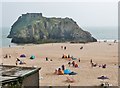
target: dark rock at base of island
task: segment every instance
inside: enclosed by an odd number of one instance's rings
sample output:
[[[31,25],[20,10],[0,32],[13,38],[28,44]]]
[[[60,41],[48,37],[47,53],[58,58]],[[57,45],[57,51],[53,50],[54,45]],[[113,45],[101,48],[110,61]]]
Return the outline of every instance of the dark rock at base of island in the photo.
[[[22,16],[20,16],[16,22],[12,25],[10,33],[8,36],[8,38],[12,38],[12,40],[11,42],[19,44],[33,43],[37,44],[41,43],[45,43],[60,42],[75,42],[84,43],[93,42],[97,42],[97,40],[93,37],[92,36],[89,32],[82,30],[73,19],[69,18],[56,18],[54,17],[50,18],[44,17],[43,18],[42,13],[28,13],[26,14],[22,14]]]

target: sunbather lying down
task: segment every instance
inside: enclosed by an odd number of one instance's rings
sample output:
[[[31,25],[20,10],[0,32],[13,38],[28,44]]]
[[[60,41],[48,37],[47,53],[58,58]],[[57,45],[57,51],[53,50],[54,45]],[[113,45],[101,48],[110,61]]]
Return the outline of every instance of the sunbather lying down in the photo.
[[[19,64],[27,64],[25,62],[21,61],[19,61]]]
[[[76,81],[73,79],[73,78],[67,77],[67,80],[65,81],[72,83]]]

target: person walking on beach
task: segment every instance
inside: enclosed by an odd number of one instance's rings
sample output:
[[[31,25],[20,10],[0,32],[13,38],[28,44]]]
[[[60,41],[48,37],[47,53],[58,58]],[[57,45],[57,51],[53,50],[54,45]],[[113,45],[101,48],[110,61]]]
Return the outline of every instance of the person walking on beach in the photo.
[[[64,50],[66,50],[66,46],[65,45]]]
[[[8,46],[11,47],[11,45]]]
[[[68,53],[68,58],[70,58],[70,55]]]
[[[93,63],[92,59],[91,58],[90,63]]]
[[[80,57],[78,61],[80,62]]]
[[[46,61],[48,61],[48,57],[46,57]]]

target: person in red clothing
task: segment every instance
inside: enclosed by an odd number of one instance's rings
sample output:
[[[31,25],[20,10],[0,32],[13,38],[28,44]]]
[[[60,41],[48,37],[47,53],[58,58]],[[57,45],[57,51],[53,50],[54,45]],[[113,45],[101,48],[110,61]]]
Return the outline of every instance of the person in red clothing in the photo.
[[[73,60],[72,65],[75,66],[75,61],[74,62]]]
[[[78,64],[75,64],[75,68],[78,68],[79,67]]]

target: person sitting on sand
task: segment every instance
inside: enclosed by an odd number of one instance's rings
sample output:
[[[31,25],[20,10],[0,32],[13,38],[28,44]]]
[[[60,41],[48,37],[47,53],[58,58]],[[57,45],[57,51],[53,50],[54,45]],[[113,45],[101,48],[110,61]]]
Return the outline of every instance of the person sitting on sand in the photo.
[[[120,68],[120,64],[118,67]]]
[[[19,57],[18,59],[17,57],[16,61],[20,61]]]
[[[102,68],[106,68],[106,64],[104,64],[103,66],[102,64]]]
[[[8,58],[8,57],[7,53],[4,58]]]
[[[18,65],[17,61],[18,63],[17,59],[15,64]]]
[[[56,68],[54,74],[56,74],[57,76],[58,72]]]
[[[67,58],[67,56],[63,54],[62,58]]]
[[[19,64],[27,64],[25,62],[21,61],[19,61]]]
[[[9,55],[9,58],[11,58],[11,55]]]
[[[66,50],[66,46],[65,45],[64,50]]]
[[[74,62],[73,60],[72,65],[75,66],[75,61]]]
[[[69,68],[71,64],[71,63],[72,62],[68,62]]]
[[[8,46],[11,47],[11,45]]]
[[[68,58],[70,58],[70,55],[68,53]]]
[[[80,61],[80,57],[78,61],[79,63]]]
[[[63,71],[65,70],[65,66],[63,65],[61,66]]]
[[[20,62],[20,60],[17,56],[16,63],[17,66],[18,62]]]
[[[78,64],[75,64],[75,68],[78,68],[79,67]]]
[[[58,75],[64,75],[63,69],[62,71],[60,67],[58,70]]]
[[[83,49],[83,45],[82,47],[79,48],[82,49]]]
[[[97,65],[97,63],[93,63],[92,61],[91,66],[92,67],[96,67]]]
[[[64,57],[64,53],[62,57],[63,59]]]
[[[101,67],[101,65],[98,66]]]

